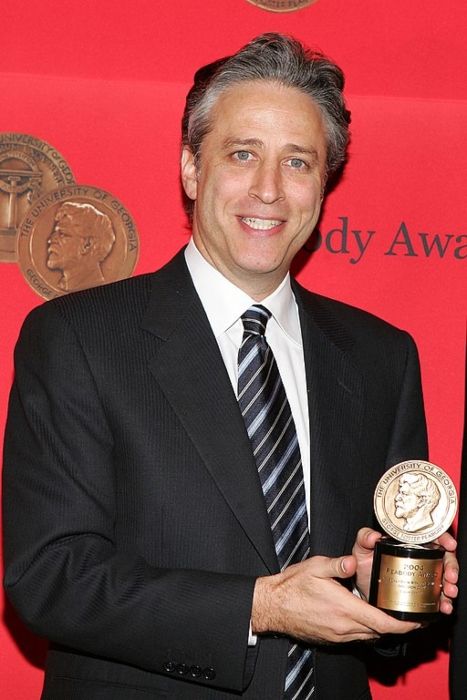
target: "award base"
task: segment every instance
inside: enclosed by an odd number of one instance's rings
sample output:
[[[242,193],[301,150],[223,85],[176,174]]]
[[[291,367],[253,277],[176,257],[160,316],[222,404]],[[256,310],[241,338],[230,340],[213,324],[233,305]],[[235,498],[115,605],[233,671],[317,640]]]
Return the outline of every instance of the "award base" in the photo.
[[[374,555],[369,599],[370,603],[394,617],[401,620],[424,622],[432,621],[438,617],[442,583],[444,549],[439,545],[432,543],[422,545],[406,544],[384,537],[376,543]]]

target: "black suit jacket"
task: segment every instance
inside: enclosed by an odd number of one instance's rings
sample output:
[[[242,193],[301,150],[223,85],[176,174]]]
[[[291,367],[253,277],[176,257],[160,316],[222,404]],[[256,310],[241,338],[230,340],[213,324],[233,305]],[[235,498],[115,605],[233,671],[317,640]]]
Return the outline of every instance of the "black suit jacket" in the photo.
[[[272,636],[261,638],[255,648],[246,646],[255,577],[279,571],[258,476],[239,408],[213,334],[181,254],[157,273],[59,298],[33,311],[25,322],[16,351],[16,376],[9,409],[4,467],[6,591],[29,628],[51,640],[43,699],[129,700],[161,697],[205,700],[237,697],[271,700],[282,696],[288,640]],[[334,556],[350,552],[358,527],[374,524],[372,500],[376,482],[387,467],[404,459],[426,456],[426,435],[416,350],[409,336],[368,314],[311,293],[294,283],[304,341],[311,438],[311,553]],[[369,698],[366,674],[357,646],[324,648],[316,654],[316,679],[318,700]]]
[[[460,572],[458,581],[459,591],[454,619],[453,635],[450,658],[450,700],[464,700],[467,695],[467,646],[466,642],[467,630],[467,355],[466,357],[464,426],[460,492],[460,503],[458,525],[458,555]]]

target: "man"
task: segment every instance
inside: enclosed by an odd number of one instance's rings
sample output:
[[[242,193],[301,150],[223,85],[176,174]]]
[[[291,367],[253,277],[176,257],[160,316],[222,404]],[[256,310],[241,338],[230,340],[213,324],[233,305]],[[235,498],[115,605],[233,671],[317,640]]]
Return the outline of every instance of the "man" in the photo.
[[[467,497],[467,355],[466,357],[465,387],[464,400],[465,405],[464,412],[464,423],[462,455],[460,495],[460,504],[458,524],[459,558],[460,567],[459,586],[459,596],[456,607],[456,612],[453,629],[450,660],[450,700],[464,700],[467,692],[467,647],[466,643],[467,627]]]
[[[399,488],[395,498],[395,516],[406,520],[402,528],[408,532],[416,532],[422,529],[433,526],[433,518],[431,514],[439,503],[441,494],[435,482],[423,474],[408,474],[401,477],[399,481]]]
[[[115,234],[110,218],[90,204],[70,201],[61,205],[56,214],[54,228],[47,242],[47,267],[52,270],[57,270],[62,273],[57,287],[65,291],[73,291],[103,284],[105,280],[101,265],[111,252],[115,241]]]
[[[366,603],[373,548],[379,534],[371,529],[373,490],[384,469],[403,459],[426,456],[426,437],[416,352],[409,337],[372,316],[307,292],[288,276],[289,266],[317,223],[326,182],[344,161],[349,126],[341,70],[320,54],[306,53],[299,43],[278,35],[262,35],[234,55],[198,72],[183,118],[182,184],[190,203],[193,237],[187,248],[157,273],[56,300],[33,312],[26,324],[16,354],[16,378],[11,400],[5,470],[6,590],[29,627],[51,640],[43,698],[132,700],[138,698],[281,698],[360,699],[370,697],[359,641],[373,640],[387,633],[406,634],[418,625],[396,620]],[[455,594],[455,557],[447,555],[442,610],[449,614]],[[446,534],[442,542],[452,551],[456,543]]]

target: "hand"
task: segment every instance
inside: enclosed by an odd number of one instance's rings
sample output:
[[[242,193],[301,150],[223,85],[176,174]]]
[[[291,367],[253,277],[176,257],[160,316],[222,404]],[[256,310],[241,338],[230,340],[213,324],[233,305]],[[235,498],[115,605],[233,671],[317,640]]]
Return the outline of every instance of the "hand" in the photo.
[[[314,643],[345,642],[376,639],[383,634],[404,634],[421,626],[416,623],[399,621],[365,602],[351,593],[335,579],[351,578],[357,571],[357,554],[342,557],[332,558],[316,556],[289,567],[279,574],[258,578],[255,586],[251,618],[253,634],[275,632]],[[358,546],[364,552],[369,549],[367,537],[363,535]],[[362,566],[365,555],[358,551]],[[373,536],[368,535],[371,542]]]
[[[457,584],[459,572],[458,562],[455,553],[458,542],[448,533],[444,533],[435,542],[443,546],[446,551],[444,558],[443,587],[440,603],[440,611],[445,614],[451,614],[453,610],[453,600],[458,596],[458,589]],[[360,593],[367,598],[368,596],[374,547],[382,535],[376,531],[369,528],[361,528],[358,533],[352,552],[357,559],[356,584]]]
[[[356,540],[351,553],[356,557],[357,563],[357,567],[355,579],[358,591],[368,600],[374,549],[376,543],[382,536],[382,534],[365,526],[358,531]]]
[[[445,614],[451,614],[453,610],[453,600],[458,596],[458,588],[457,584],[459,573],[459,567],[456,555],[457,542],[450,534],[446,532],[434,541],[442,546],[446,551],[444,556],[443,585],[440,604],[440,611]]]

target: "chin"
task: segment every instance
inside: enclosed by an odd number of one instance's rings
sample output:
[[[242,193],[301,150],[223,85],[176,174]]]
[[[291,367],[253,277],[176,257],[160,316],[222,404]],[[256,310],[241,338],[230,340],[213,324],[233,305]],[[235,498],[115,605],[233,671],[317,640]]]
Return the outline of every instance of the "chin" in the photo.
[[[241,256],[237,259],[237,264],[246,271],[254,272],[270,273],[276,271],[284,266],[284,259],[273,254],[269,255],[263,250],[256,250],[249,255]]]

